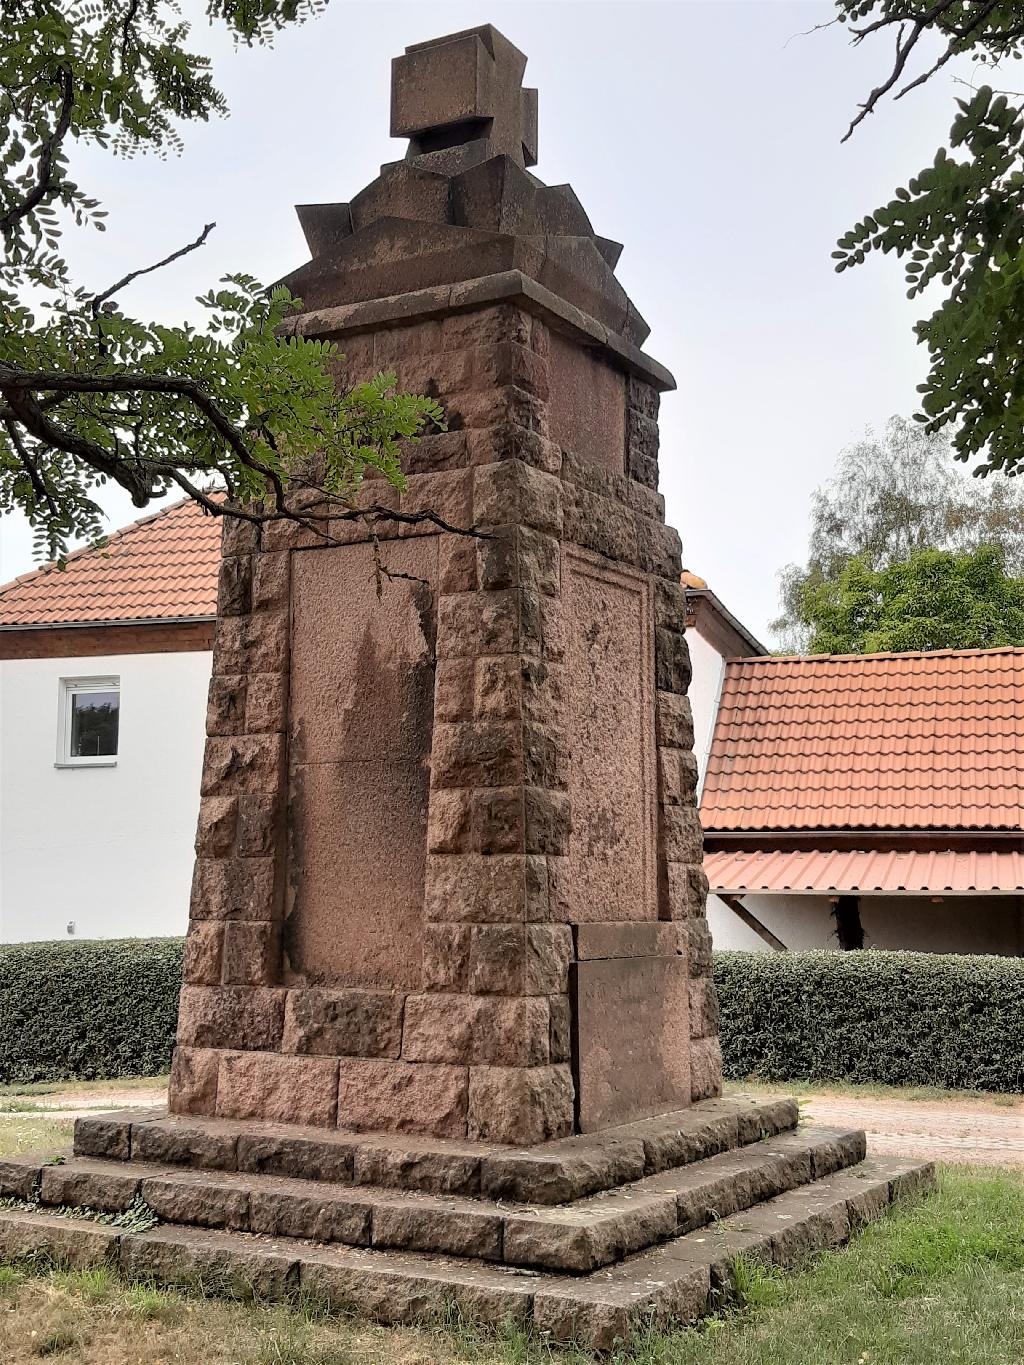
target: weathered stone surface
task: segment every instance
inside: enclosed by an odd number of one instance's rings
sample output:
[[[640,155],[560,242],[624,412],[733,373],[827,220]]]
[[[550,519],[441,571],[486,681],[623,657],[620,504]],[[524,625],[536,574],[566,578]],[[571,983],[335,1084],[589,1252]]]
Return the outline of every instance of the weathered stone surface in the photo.
[[[474,995],[492,993],[514,995],[523,993],[526,963],[526,928],[521,925],[485,925],[472,927],[467,974],[467,990]]]
[[[216,1049],[191,1048],[178,1044],[174,1049],[171,1072],[170,1099],[175,1113],[215,1113],[216,1093],[220,1054]]]
[[[355,990],[334,990],[306,988],[289,990],[286,1005],[283,1044],[284,1052],[326,1056],[399,1057],[401,1050],[404,997],[390,992]]]
[[[177,1037],[180,1044],[197,1047],[273,1050],[279,1047],[283,1028],[285,994],[283,990],[260,987],[214,987],[184,986],[182,990]]]
[[[110,1158],[116,1160],[127,1160],[131,1152],[132,1122],[121,1114],[86,1116],[75,1121],[74,1137],[75,1151],[81,1155]]]
[[[212,737],[207,740],[204,763],[202,787],[202,795],[241,794],[275,794],[280,788],[282,775],[283,735],[271,734],[254,736]]]
[[[389,569],[410,577],[385,579],[378,602],[371,546],[345,545],[297,555],[293,573],[291,724],[291,891],[286,941],[291,962],[311,983],[382,988],[420,984],[422,904],[433,705],[433,584],[437,571],[437,537],[425,537],[394,544],[385,552]]]
[[[32,1201],[35,1196],[35,1186],[41,1172],[40,1159],[30,1157],[24,1158],[12,1157],[0,1161],[0,1197]]]
[[[77,1269],[86,1269],[112,1264],[117,1259],[120,1236],[118,1230],[87,1220],[55,1217],[16,1210],[4,1210],[0,1218],[0,1258],[11,1259],[45,1252],[56,1260]]]
[[[247,1191],[222,1183],[214,1176],[208,1174],[195,1176],[147,1177],[141,1183],[142,1198],[158,1217],[169,1222],[216,1228],[243,1229],[248,1228],[249,1212],[249,1195]]]
[[[572,918],[576,922],[655,918],[654,793],[654,734],[650,680],[651,629],[649,591],[644,579],[607,568],[577,554],[567,554],[563,566],[563,589],[569,604],[570,791],[573,828],[569,853]]]
[[[691,1041],[690,1050],[690,1064],[691,1094],[694,1101],[710,1098],[721,1094],[722,1084],[722,1062],[720,1042],[717,1036]]]
[[[690,1030],[691,1038],[702,1038],[718,1035],[719,1009],[717,993],[713,981],[708,977],[698,977],[690,979],[688,990]]]
[[[481,1193],[490,1199],[549,1205],[565,1204],[588,1195],[643,1178],[646,1166],[644,1142],[637,1137],[586,1148],[576,1139],[564,1151],[495,1153],[484,1158],[481,1167]]]
[[[502,1218],[495,1212],[485,1212],[475,1209],[468,1203],[459,1203],[449,1200],[441,1212],[432,1204],[417,1203],[396,1198],[393,1202],[376,1204],[373,1214],[373,1246],[378,1247],[392,1247],[415,1251],[443,1251],[450,1254],[489,1260],[500,1260],[502,1255]]]
[[[296,1257],[261,1243],[230,1234],[171,1227],[154,1229],[143,1234],[126,1234],[120,1241],[120,1269],[129,1277],[166,1285],[191,1287],[198,1283],[226,1297],[280,1301],[298,1286],[298,1265]]]
[[[191,985],[220,985],[222,978],[222,959],[224,935],[224,924],[214,922],[196,922],[187,938],[183,953],[182,978],[185,983]]]
[[[578,1037],[578,1106],[580,1130],[587,1132],[685,1106],[690,1100],[689,1032],[686,1026],[689,978],[684,959],[677,957],[636,957],[579,962],[573,969]]]
[[[253,1232],[274,1237],[310,1238],[319,1242],[338,1242],[358,1246],[366,1246],[370,1244],[371,1209],[368,1203],[332,1192],[315,1190],[304,1196],[291,1191],[255,1191],[250,1195],[249,1226]]]
[[[681,951],[679,929],[675,924],[650,922],[646,923],[614,923],[610,924],[586,923],[577,926],[575,932],[577,957],[580,961],[612,958],[668,956]]]
[[[237,797],[206,797],[201,800],[195,847],[198,854],[209,857],[220,857],[229,855],[234,849],[238,811]]]
[[[275,894],[273,861],[269,858],[200,858],[196,861],[192,890],[191,915],[196,920],[228,920],[269,921],[275,917]]]
[[[390,1186],[404,1190],[416,1190],[439,1194],[476,1195],[480,1193],[480,1171],[482,1158],[479,1152],[468,1148],[462,1151],[453,1148],[431,1149],[422,1139],[414,1146],[405,1147],[396,1139],[389,1143],[362,1142],[357,1148],[354,1175],[355,1183],[363,1185]]]
[[[212,1170],[235,1170],[237,1162],[237,1134],[223,1131],[215,1131],[180,1120],[171,1120],[131,1123],[131,1155],[133,1160],[161,1164],[186,1165]],[[76,1126],[76,1153],[85,1154]]]
[[[467,995],[425,995],[410,996],[406,1001],[402,1053],[404,1059],[414,1062],[440,1062],[509,1067],[532,1067],[547,1063],[549,1054],[549,1015],[547,1001],[539,998],[502,998]]]
[[[538,1143],[567,1135],[573,1127],[573,1084],[566,1065],[520,1066],[475,1066],[470,1069],[468,1104],[468,1136],[475,1140],[516,1144]]]
[[[217,1095],[217,1114],[227,1118],[257,1118],[317,1126],[333,1126],[336,1120],[338,1063],[334,1058],[282,1056],[267,1052],[242,1053],[224,1053],[221,1058]]]
[[[237,1167],[239,1171],[343,1184],[350,1183],[353,1177],[354,1149],[351,1144],[334,1137],[319,1140],[285,1131],[278,1133],[244,1129],[239,1135],[237,1145]]]
[[[547,920],[549,916],[548,870],[544,859],[535,855],[430,856],[427,863],[425,898],[427,920],[470,923],[518,923]]]
[[[360,1131],[389,1131],[433,1134],[448,1137],[465,1137],[469,1081],[467,1068],[463,1066],[428,1065],[389,1061],[343,1060],[340,1065],[340,1082],[337,1113],[339,1127]]]
[[[622,473],[625,467],[625,377],[621,371],[554,332],[550,346],[551,384],[550,422],[552,438],[565,448],[607,472]]]
[[[573,956],[572,931],[568,925],[529,925],[526,931],[526,956],[524,989],[527,994],[548,995],[563,995],[568,988],[568,968]]]

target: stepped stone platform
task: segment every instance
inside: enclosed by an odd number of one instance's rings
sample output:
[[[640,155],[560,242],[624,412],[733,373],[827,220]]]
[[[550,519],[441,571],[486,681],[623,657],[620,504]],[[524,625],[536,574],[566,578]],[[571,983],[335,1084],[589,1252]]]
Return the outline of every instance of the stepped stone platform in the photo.
[[[931,1165],[866,1159],[864,1132],[799,1124],[795,1100],[728,1097],[600,1132],[522,1148],[399,1135],[332,1132],[286,1124],[172,1117],[157,1109],[78,1119],[73,1151],[62,1158],[18,1157],[0,1162],[0,1256],[45,1250],[76,1265],[113,1264],[129,1277],[281,1300],[300,1288],[321,1295],[329,1305],[389,1323],[423,1321],[453,1305],[477,1322],[531,1324],[552,1339],[607,1350],[642,1325],[696,1320],[729,1300],[738,1256],[787,1266],[820,1249],[837,1246],[894,1200],[924,1192],[934,1180]],[[137,1232],[94,1217],[147,1210],[157,1225]]]

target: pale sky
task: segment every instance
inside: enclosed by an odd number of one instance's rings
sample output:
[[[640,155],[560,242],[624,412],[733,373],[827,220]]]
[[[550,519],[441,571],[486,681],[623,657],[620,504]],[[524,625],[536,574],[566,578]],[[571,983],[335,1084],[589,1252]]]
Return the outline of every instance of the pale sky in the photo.
[[[653,330],[646,349],[675,373],[680,388],[663,400],[661,472],[669,519],[682,533],[685,565],[705,578],[732,611],[768,644],[767,624],[776,611],[778,569],[805,554],[810,491],[828,477],[840,448],[870,424],[913,411],[926,358],[910,331],[921,305],[907,303],[901,267],[888,257],[837,277],[829,257],[838,236],[930,161],[946,137],[958,88],[944,75],[868,120],[845,146],[839,141],[855,108],[892,59],[889,38],[852,49],[841,28],[798,36],[835,13],[828,0],[661,0],[392,3],[388,0],[332,0],[324,17],[281,36],[273,49],[237,50],[200,18],[194,43],[216,57],[216,79],[230,100],[230,118],[186,129],[182,156],[121,161],[92,151],[73,155],[75,178],[110,211],[107,234],[71,234],[67,251],[86,285],[99,287],[184,245],[210,220],[218,226],[204,250],[135,285],[121,300],[127,309],[173,323],[198,314],[192,299],[226,272],[244,270],[272,282],[308,258],[292,205],[350,198],[406,147],[388,136],[390,59],[407,44],[491,21],[529,56],[526,83],[539,87],[539,176],[548,183],[571,182],[599,233],[626,244],[617,274]],[[33,566],[27,529],[9,521],[0,524],[0,575],[4,580]],[[124,496],[108,497],[112,529],[138,515]]]

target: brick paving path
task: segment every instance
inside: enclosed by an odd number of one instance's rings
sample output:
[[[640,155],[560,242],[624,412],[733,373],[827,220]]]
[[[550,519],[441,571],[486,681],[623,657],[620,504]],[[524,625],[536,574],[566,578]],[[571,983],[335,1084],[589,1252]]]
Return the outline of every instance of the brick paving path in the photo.
[[[802,1101],[801,1114],[822,1123],[863,1127],[867,1133],[869,1155],[895,1154],[923,1159],[974,1164],[1024,1166],[1024,1106],[1002,1108],[989,1101],[961,1100],[932,1102],[831,1095],[809,1096]]]

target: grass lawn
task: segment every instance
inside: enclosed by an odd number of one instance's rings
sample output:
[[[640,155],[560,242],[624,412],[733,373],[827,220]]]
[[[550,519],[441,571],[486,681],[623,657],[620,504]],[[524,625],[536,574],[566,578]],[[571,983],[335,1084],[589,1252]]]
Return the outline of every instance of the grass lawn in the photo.
[[[947,1089],[937,1086],[913,1086],[901,1087],[875,1083],[848,1084],[825,1080],[766,1082],[753,1079],[737,1080],[729,1079],[725,1084],[727,1092],[750,1094],[785,1094],[801,1097],[814,1095],[889,1100],[900,1102],[938,1102],[959,1105],[979,1102],[1003,1108],[1024,1107],[1024,1095],[1008,1092],[998,1092],[963,1089]]]
[[[821,1257],[801,1272],[786,1276],[747,1270],[744,1307],[699,1329],[652,1336],[625,1358],[639,1365],[960,1365],[999,1365],[1024,1360],[1024,1174],[948,1167],[940,1171],[940,1192],[922,1205],[887,1216],[842,1251]],[[109,1271],[64,1272],[39,1264],[0,1266],[0,1360],[6,1365],[50,1359],[94,1365],[193,1365],[430,1365],[577,1365],[592,1358],[520,1336],[487,1337],[450,1322],[418,1330],[380,1328],[322,1314],[312,1302],[280,1306],[227,1303],[125,1283]],[[52,1146],[68,1141],[71,1122],[33,1117],[0,1122],[0,1153]]]

